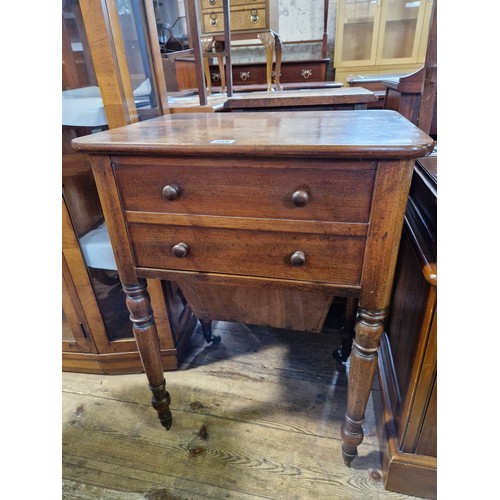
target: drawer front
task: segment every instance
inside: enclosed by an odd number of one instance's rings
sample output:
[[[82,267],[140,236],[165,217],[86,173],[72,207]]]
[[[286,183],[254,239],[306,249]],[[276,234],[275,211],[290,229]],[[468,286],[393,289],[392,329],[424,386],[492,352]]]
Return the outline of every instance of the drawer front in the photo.
[[[335,163],[331,168],[313,167],[311,161],[309,168],[271,168],[243,167],[228,163],[216,166],[212,164],[193,166],[185,164],[190,160],[149,160],[136,160],[137,164],[128,164],[123,160],[118,159],[113,163],[124,210],[128,211],[246,217],[361,223],[368,223],[375,172],[371,163],[356,162],[356,170],[351,169],[349,161]],[[163,196],[165,186],[176,187],[180,193],[175,199],[169,200]],[[289,165],[295,165],[291,159]]]
[[[129,233],[137,267],[206,272],[321,282],[355,286],[360,284],[362,266],[366,237],[361,237],[263,231],[193,227],[132,223],[128,225]],[[183,257],[176,257],[173,252],[173,247],[181,243],[187,244],[187,254]],[[297,252],[302,252],[306,261],[299,266],[291,264],[291,256]],[[302,258],[296,254],[296,258]]]
[[[282,65],[280,80],[282,83],[309,82],[321,82],[326,80],[326,63],[302,63],[300,64],[293,64]]]
[[[260,4],[246,6],[236,9],[231,8],[230,18],[231,24],[231,32],[261,30],[267,28],[267,13],[265,4],[259,3]],[[207,9],[203,10],[202,15],[203,33],[220,33],[224,31],[224,20],[223,9]]]
[[[230,8],[232,11],[235,6],[252,6],[258,4],[262,4],[264,0],[230,0]],[[223,9],[223,0],[201,0],[202,9],[211,9],[216,8]]]

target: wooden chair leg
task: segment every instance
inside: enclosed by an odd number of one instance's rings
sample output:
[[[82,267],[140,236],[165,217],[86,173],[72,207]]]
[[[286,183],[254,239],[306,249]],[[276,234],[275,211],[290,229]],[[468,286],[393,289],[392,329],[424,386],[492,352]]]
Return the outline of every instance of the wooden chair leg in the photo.
[[[273,32],[266,32],[264,33],[258,33],[258,37],[265,47],[266,51],[266,69],[267,91],[273,91],[272,80],[272,72],[273,58],[275,46],[275,40]]]
[[[221,92],[223,95],[226,91],[226,82],[225,71],[224,58],[222,57],[217,57],[219,70],[220,75],[221,79]]]
[[[341,335],[341,348],[337,349],[333,354],[334,359],[344,363],[348,360],[351,352],[354,335],[354,329],[357,312],[358,299],[349,297],[346,300],[346,308],[344,316],[344,322]]]
[[[200,321],[202,328],[203,335],[207,343],[214,343],[212,344],[217,345],[221,342],[221,337],[219,336],[214,336],[212,333],[212,327],[211,325],[212,321],[210,320],[201,319],[198,321]]]

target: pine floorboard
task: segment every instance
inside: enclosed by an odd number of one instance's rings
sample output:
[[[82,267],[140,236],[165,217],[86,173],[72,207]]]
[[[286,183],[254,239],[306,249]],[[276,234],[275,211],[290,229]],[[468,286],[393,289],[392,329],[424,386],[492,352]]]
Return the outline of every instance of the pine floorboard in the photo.
[[[345,467],[341,457],[340,426],[343,420],[346,398],[348,368],[334,363],[331,354],[341,340],[335,331],[318,334],[297,332],[216,321],[213,332],[223,337],[218,347],[205,345],[199,329],[195,332],[190,349],[179,371],[164,372],[172,400],[173,426],[168,432],[161,427],[152,408],[145,375],[94,375],[65,372],[62,377],[62,472],[62,499],[154,500],[215,499],[346,499],[414,499],[409,496],[384,490],[373,404],[370,397],[364,425],[365,439],[351,468]]]

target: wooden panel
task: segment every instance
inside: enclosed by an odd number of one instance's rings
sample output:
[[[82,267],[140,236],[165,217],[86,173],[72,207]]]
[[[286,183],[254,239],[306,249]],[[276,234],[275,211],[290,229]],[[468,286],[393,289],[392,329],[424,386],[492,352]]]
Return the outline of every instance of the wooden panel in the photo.
[[[255,162],[238,160],[238,166],[231,161],[207,162],[200,164],[199,158],[191,162],[172,159],[148,159],[140,160],[114,158],[114,168],[124,209],[128,211],[140,211],[187,214],[204,214],[208,215],[277,218],[347,222],[367,222],[369,217],[375,164],[368,162],[333,162],[314,165],[310,161],[306,169],[301,169],[305,162],[298,160],[291,161],[284,164],[263,162],[262,166],[272,168],[255,168]],[[180,190],[180,196],[171,202],[162,196],[162,188],[168,185],[176,185]],[[309,200],[305,206],[297,207],[292,201],[292,194],[299,189],[308,192]],[[204,182],[198,182],[201,176]]]
[[[365,237],[346,237],[311,234],[260,232],[199,227],[183,227],[141,224],[129,224],[128,228],[137,267],[147,267],[235,274],[315,281],[326,281],[337,284],[355,285],[360,283],[365,241]],[[186,258],[176,258],[172,252],[172,247],[180,242],[189,244],[189,252]],[[297,251],[303,251],[306,256],[306,263],[300,267],[293,266],[290,262],[290,256]]]
[[[422,455],[427,455],[437,457],[437,379],[433,386],[423,422],[422,429],[423,430],[420,434],[417,446],[416,447],[415,452]]]
[[[406,233],[404,233],[401,242],[399,259],[394,286],[391,311],[386,330],[390,340],[400,394],[406,394],[409,387],[412,364],[419,342],[419,334],[422,324],[423,314],[426,308],[428,291],[431,286],[423,279],[421,267],[415,257]]]
[[[261,288],[199,283],[188,279],[184,279],[179,282],[183,293],[197,317],[201,319],[208,319],[217,318],[221,320],[242,322],[248,324],[269,326],[320,333],[333,298],[331,294],[310,293],[297,290],[284,290],[276,288]]]

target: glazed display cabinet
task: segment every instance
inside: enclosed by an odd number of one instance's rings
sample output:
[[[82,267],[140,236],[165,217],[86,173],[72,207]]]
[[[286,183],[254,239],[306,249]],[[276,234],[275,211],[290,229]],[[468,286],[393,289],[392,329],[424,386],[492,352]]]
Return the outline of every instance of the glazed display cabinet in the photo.
[[[434,0],[405,1],[401,0],[339,0],[337,6],[336,39],[334,58],[335,79],[345,84],[349,76],[360,74],[389,73],[409,73],[422,67],[425,61],[431,14]]]

